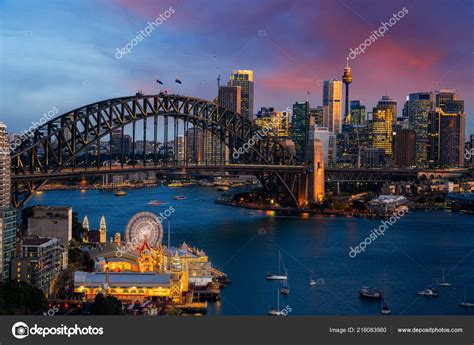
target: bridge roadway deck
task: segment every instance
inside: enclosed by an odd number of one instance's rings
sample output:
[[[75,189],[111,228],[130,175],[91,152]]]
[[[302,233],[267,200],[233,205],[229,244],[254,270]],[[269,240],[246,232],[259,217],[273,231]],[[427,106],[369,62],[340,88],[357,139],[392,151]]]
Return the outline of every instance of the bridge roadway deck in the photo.
[[[167,173],[171,172],[184,171],[232,172],[236,172],[252,174],[261,172],[302,173],[306,171],[306,167],[301,165],[296,166],[276,165],[263,165],[241,164],[213,165],[171,165],[149,165],[145,166],[141,165],[129,166],[108,166],[84,168],[64,168],[57,172],[43,173],[22,173],[18,174],[12,173],[11,177],[12,181],[19,180],[33,180],[70,178],[80,176],[89,176],[100,175],[110,173],[128,173],[152,171]]]

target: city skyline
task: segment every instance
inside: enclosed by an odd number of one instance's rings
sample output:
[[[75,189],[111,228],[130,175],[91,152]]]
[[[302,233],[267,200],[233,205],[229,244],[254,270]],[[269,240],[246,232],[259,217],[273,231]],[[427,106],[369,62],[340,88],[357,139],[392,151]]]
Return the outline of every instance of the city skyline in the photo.
[[[98,7],[91,2],[68,4],[59,12],[51,3],[41,7],[33,2],[18,4],[6,1],[0,7],[16,15],[4,19],[1,34],[5,53],[2,71],[4,84],[1,89],[0,114],[12,133],[23,130],[55,106],[63,113],[85,104],[104,99],[133,94],[140,89],[147,93],[157,93],[160,88],[185,95],[213,99],[217,93],[217,77],[220,73],[223,86],[234,69],[250,69],[254,71],[255,91],[254,109],[272,106],[281,111],[297,101],[304,101],[308,96],[311,107],[322,106],[322,81],[341,76],[349,50],[359,45],[381,22],[389,20],[393,13],[406,6],[408,14],[360,55],[349,62],[354,78],[351,88],[350,100],[359,100],[370,110],[385,93],[399,102],[398,115],[408,94],[455,87],[465,102],[466,136],[474,131],[472,91],[469,69],[472,65],[471,53],[462,43],[473,39],[468,20],[461,20],[467,11],[461,6],[447,9],[449,4],[433,4],[429,12],[424,11],[420,3],[376,4],[360,14],[358,2],[332,4],[328,2],[313,3],[267,2],[245,6],[230,5],[220,10],[211,5],[208,11],[195,15],[197,3],[173,2],[162,3],[118,1],[101,1]],[[121,60],[114,57],[116,49],[123,46],[151,21],[171,6],[176,11]],[[434,50],[428,28],[423,23],[434,22],[442,16],[451,18],[451,25],[438,33],[437,40],[449,40],[456,49]],[[101,17],[100,24],[91,25],[80,18],[82,14],[92,9]],[[337,15],[349,30],[332,27],[326,20]],[[231,14],[245,19],[231,22],[225,19]],[[300,23],[290,20],[296,16],[307,18]],[[41,14],[49,14],[48,22],[41,19]],[[14,107],[16,113],[12,121],[10,111]],[[209,41],[208,31],[213,31],[213,39]],[[155,84],[157,77],[164,85]],[[177,47],[175,42],[186,43]],[[174,83],[177,78],[182,84]]]

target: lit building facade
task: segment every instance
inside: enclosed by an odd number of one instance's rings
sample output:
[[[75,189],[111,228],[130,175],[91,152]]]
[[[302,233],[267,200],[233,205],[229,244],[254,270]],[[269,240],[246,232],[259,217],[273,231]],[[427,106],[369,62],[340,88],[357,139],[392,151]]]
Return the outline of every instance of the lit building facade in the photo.
[[[68,264],[67,251],[57,238],[28,237],[24,239],[21,244],[19,257],[12,260],[12,264],[11,279],[20,282],[25,282],[41,290],[47,295],[49,294],[53,281],[61,271],[67,268]]]
[[[373,118],[371,130],[372,140],[372,148],[379,148],[384,150],[386,156],[391,157],[392,155],[392,120],[393,114],[391,108],[380,108],[376,107],[373,111]]]
[[[15,258],[16,254],[17,213],[16,209],[11,208],[11,178],[10,174],[11,169],[10,162],[10,148],[6,125],[0,122],[0,280],[4,281],[8,281],[10,277],[11,262]]]
[[[241,106],[240,113],[245,117],[251,120],[253,119],[254,103],[254,91],[253,70],[234,70],[231,75],[229,82],[229,86],[240,86],[241,90],[241,96],[240,98],[241,102]]]
[[[287,112],[275,111],[273,107],[267,108],[263,107],[258,112],[255,119],[255,124],[262,128],[267,128],[267,137],[274,140],[278,141],[285,140],[289,138],[289,115]]]
[[[9,144],[6,125],[0,122],[0,209],[5,208],[9,208],[11,200],[11,179],[10,154],[10,146]]]
[[[409,128],[415,132],[416,137],[415,160],[415,165],[418,167],[426,167],[428,164],[429,140],[429,127],[430,115],[433,105],[433,93],[429,92],[422,92],[418,93],[413,93],[409,94],[406,106],[406,113],[409,119]]]
[[[342,131],[342,82],[337,80],[324,80],[323,87],[323,125],[335,134],[340,134]]]
[[[310,108],[310,117],[314,123],[314,127],[323,127],[323,108],[322,106],[318,106],[315,108]]]

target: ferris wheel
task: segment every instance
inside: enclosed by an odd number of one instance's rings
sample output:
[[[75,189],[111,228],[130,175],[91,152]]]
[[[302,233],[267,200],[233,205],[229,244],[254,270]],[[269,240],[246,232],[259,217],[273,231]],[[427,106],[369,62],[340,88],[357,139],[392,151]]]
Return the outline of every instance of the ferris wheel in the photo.
[[[146,241],[151,247],[156,247],[162,241],[163,235],[163,228],[161,223],[159,219],[155,214],[148,212],[141,212],[136,214],[131,218],[126,227],[125,239],[127,243],[141,244]]]

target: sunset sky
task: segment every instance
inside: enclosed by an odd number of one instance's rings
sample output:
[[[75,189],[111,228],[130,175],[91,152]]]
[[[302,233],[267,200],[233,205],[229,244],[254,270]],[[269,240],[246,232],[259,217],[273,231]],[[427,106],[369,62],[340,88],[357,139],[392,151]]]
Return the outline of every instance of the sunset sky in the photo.
[[[202,1],[94,0],[70,1],[0,0],[0,120],[7,123],[10,132],[23,130],[55,106],[63,113],[83,105],[105,99],[133,94],[139,89],[147,93],[155,93],[160,90],[154,80],[160,79],[171,92],[208,99],[214,98],[217,92],[216,78],[220,74],[224,84],[233,69],[254,69],[255,91],[255,111],[266,105],[283,110],[298,100],[306,100],[308,90],[311,106],[321,105],[322,79],[341,78],[349,49],[358,47],[375,29],[405,7],[409,12],[350,63],[354,80],[351,86],[350,99],[360,99],[370,111],[381,96],[387,94],[398,101],[399,117],[408,93],[455,87],[464,101],[467,118],[467,133],[474,133],[473,77],[474,73],[473,38],[473,2],[466,0],[430,0],[382,1],[378,0],[290,1],[276,0]],[[172,6],[174,13],[119,60],[115,58],[116,49],[123,47],[153,20]],[[182,80],[182,86],[174,83],[175,78]]]

